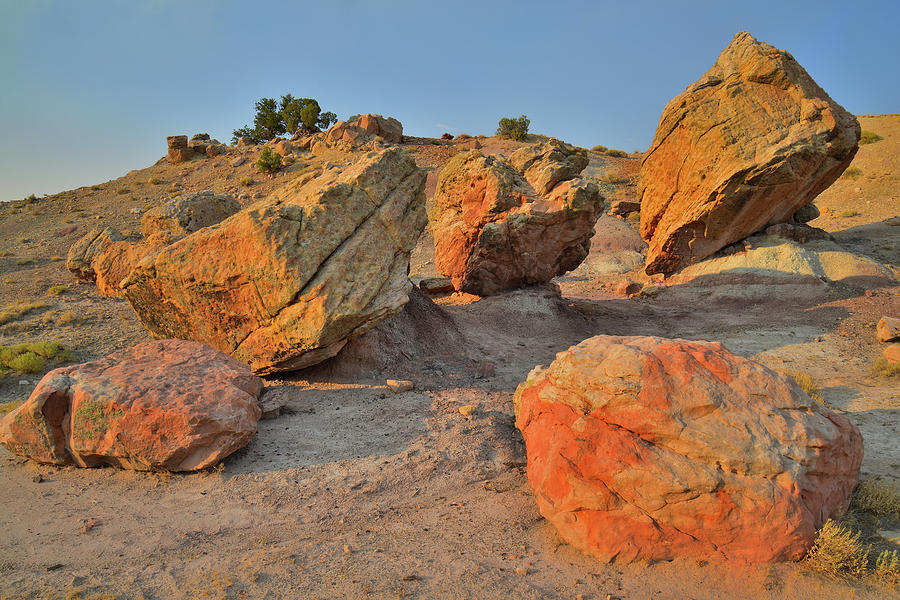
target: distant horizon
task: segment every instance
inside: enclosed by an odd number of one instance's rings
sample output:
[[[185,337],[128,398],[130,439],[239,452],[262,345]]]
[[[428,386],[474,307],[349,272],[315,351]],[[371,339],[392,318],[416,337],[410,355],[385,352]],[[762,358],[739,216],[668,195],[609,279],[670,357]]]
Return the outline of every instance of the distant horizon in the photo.
[[[758,39],[791,53],[833,99],[857,116],[899,113],[900,77],[893,63],[900,54],[900,40],[893,32],[900,8],[889,2],[868,2],[849,11],[844,3],[802,1],[784,5],[768,0],[750,6],[724,6],[705,0],[685,6],[650,0],[627,4],[570,0],[551,7],[536,1],[457,2],[450,6],[403,0],[368,3],[358,0],[314,1],[302,5],[275,1],[264,8],[240,2],[154,0],[135,4],[101,0],[79,3],[45,0],[26,3],[0,0],[0,78],[5,92],[0,95],[0,201],[47,195],[103,182],[151,165],[166,153],[165,136],[204,132],[229,144],[233,130],[252,122],[255,100],[287,94],[318,99],[322,108],[344,119],[353,114],[378,113],[401,120],[406,136],[439,137],[443,132],[494,135],[499,118],[528,115],[533,133],[551,136],[587,148],[600,144],[628,152],[647,150],[665,104],[705,73],[737,32],[745,29]]]

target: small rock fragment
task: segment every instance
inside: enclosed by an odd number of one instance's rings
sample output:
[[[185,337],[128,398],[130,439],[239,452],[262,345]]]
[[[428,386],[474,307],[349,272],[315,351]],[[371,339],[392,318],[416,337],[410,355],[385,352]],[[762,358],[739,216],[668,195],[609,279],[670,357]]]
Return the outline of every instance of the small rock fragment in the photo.
[[[476,410],[474,406],[470,404],[462,406],[458,409],[460,414],[468,418],[475,414]]]
[[[85,520],[82,526],[82,533],[88,533],[93,529],[103,524],[99,520],[92,518],[88,518],[90,519]]]
[[[388,388],[395,393],[401,393],[410,391],[414,389],[414,382],[407,380],[396,380],[390,379],[385,382]]]
[[[876,325],[876,335],[879,342],[893,342],[900,341],[900,318],[891,317],[887,316],[883,316]]]

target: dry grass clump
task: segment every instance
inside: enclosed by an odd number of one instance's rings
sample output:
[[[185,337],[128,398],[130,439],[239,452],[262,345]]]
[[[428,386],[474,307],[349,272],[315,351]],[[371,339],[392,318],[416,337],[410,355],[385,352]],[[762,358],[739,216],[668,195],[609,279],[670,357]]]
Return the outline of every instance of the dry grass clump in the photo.
[[[879,357],[875,362],[872,369],[872,374],[876,376],[889,377],[900,375],[900,363],[896,363],[892,362],[885,357]]]
[[[854,179],[858,177],[862,174],[862,170],[856,167],[850,166],[844,171],[840,177],[846,179]]]
[[[610,173],[607,173],[597,176],[597,182],[605,184],[617,184],[624,183],[628,181],[628,179],[619,175]]]
[[[608,156],[620,158],[624,158],[628,156],[628,155],[625,151],[617,149],[609,149],[604,153]]]
[[[254,182],[253,178],[249,176],[244,176],[240,181],[241,185],[247,187],[251,186]]]
[[[900,490],[896,485],[877,479],[872,478],[862,480],[852,496],[850,509],[841,522],[829,521],[821,529],[815,542],[803,561],[811,569],[833,577],[851,577],[870,578],[889,587],[900,585],[900,560],[896,546],[881,536],[878,530],[900,523]]]
[[[603,153],[607,152],[608,148],[606,146],[602,145],[597,145],[591,148],[591,150],[595,152],[602,153]]]
[[[858,216],[861,214],[857,211],[853,210],[846,210],[839,213],[839,217],[845,218],[849,218]]]
[[[852,501],[855,508],[871,513],[879,517],[885,517],[900,520],[900,487],[880,479],[870,478],[861,481],[854,492]]]
[[[869,144],[874,143],[883,139],[881,136],[874,132],[870,131],[863,130],[861,133],[861,137],[859,143],[861,145]]]
[[[21,301],[9,305],[0,312],[0,325],[18,320],[30,312],[44,308],[48,306],[45,302],[37,301],[31,302]]]
[[[52,285],[47,290],[47,294],[53,296],[58,296],[62,294],[68,290],[68,287],[64,285]]]
[[[56,320],[56,326],[63,326],[73,324],[77,322],[78,320],[75,314],[70,311],[68,311],[61,314]]]
[[[862,576],[868,567],[869,548],[860,541],[861,532],[854,530],[829,519],[819,532],[816,541],[804,559],[808,567],[819,572],[836,577],[849,576]]]
[[[15,409],[23,403],[19,400],[14,400],[16,401],[11,401],[3,403],[0,403],[0,415],[10,412]]]
[[[820,393],[819,393],[821,389],[813,377],[804,372],[798,371],[783,371],[784,374],[791,376],[803,391],[812,399],[823,405],[825,404],[824,400]]]

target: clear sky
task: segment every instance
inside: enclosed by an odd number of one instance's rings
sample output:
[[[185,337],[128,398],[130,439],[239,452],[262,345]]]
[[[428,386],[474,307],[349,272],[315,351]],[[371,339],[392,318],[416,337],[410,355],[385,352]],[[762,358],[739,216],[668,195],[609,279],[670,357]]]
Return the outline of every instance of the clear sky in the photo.
[[[900,112],[900,2],[673,0],[578,1],[574,0],[334,0],[242,2],[222,0],[0,0],[0,201],[103,182],[147,166],[166,153],[165,135],[206,132],[225,142],[233,129],[252,121],[253,103],[261,97],[312,97],[341,118],[358,113],[375,112],[401,119],[406,134],[437,137],[444,133],[494,134],[499,117],[529,115],[532,132],[552,135],[581,146],[605,145],[629,151],[648,148],[664,104],[707,70],[738,30],[746,30],[761,40],[790,51],[832,97],[855,114]]]

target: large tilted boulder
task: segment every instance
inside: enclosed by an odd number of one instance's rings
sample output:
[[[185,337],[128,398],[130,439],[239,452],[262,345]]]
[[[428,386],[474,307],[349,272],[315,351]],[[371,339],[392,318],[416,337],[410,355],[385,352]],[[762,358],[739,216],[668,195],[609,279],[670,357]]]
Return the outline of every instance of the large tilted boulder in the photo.
[[[240,203],[228,194],[215,194],[208,189],[197,193],[181,195],[145,212],[141,219],[141,232],[146,238],[158,232],[166,232],[177,235],[187,235],[202,228],[218,223],[240,210]]]
[[[665,106],[654,140],[643,161],[638,192],[641,203],[641,234],[649,244],[646,273],[672,273],[772,224],[787,221],[838,178],[856,154],[860,132],[859,122],[821,89],[791,55],[739,32],[707,73]]]
[[[45,463],[88,467],[108,465],[141,470],[193,471],[214,466],[231,453],[247,444],[256,432],[260,411],[257,400],[263,389],[262,381],[244,364],[201,343],[178,340],[162,340],[143,343],[92,362],[55,369],[43,377],[27,401],[0,421],[0,443],[14,453]]]
[[[246,362],[259,374],[302,368],[335,355],[350,338],[369,330],[383,319],[400,311],[407,301],[410,284],[407,277],[410,254],[426,222],[423,191],[426,175],[403,149],[395,148],[369,154],[345,169],[331,168],[318,177],[292,180],[263,199],[213,227],[204,228],[168,246],[141,262],[122,285],[126,296],[142,322],[155,336],[199,340]]]
[[[436,216],[432,224],[435,242],[435,265],[439,272],[451,278],[456,289],[479,295],[488,295],[528,285],[543,283],[577,267],[588,254],[593,225],[601,213],[603,203],[597,185],[574,177],[580,162],[560,152],[554,144],[544,144],[521,154],[515,161],[526,169],[525,175],[499,157],[482,155],[478,150],[460,153],[449,160],[439,175],[435,194]],[[552,188],[547,193],[537,193],[527,176],[542,190]]]
[[[756,562],[790,560],[802,557],[827,519],[844,513],[857,480],[863,453],[861,433],[848,420],[809,398],[791,378],[731,353],[717,343],[642,337],[595,336],[561,353],[549,367],[536,367],[517,390],[514,399],[517,427],[522,431],[527,449],[527,472],[541,513],[555,526],[562,538],[583,551],[604,560],[667,560],[679,557]]]
[[[334,124],[328,131],[325,136],[328,141],[333,142],[343,141],[355,145],[359,145],[376,137],[380,137],[390,143],[401,143],[403,139],[403,130],[401,122],[394,118],[373,114],[357,115],[346,121],[340,121]]]

